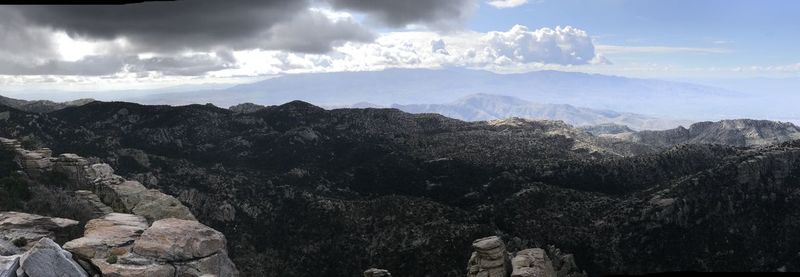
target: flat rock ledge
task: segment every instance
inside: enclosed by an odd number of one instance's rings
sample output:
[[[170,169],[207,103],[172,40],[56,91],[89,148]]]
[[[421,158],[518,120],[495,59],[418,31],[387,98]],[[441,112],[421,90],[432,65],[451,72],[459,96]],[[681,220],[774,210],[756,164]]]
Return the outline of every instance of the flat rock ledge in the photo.
[[[42,238],[48,238],[52,240],[65,240],[64,235],[73,232],[79,232],[78,226],[79,222],[74,220],[61,218],[55,218],[18,212],[0,212],[0,255],[8,255],[19,254],[28,249]]]
[[[226,253],[226,239],[221,233],[196,221],[171,218],[158,220],[148,227],[145,217],[129,214],[112,213],[100,218],[87,222],[84,237],[65,243],[64,248],[73,253],[85,263],[89,264],[104,276],[237,276],[238,272]]]

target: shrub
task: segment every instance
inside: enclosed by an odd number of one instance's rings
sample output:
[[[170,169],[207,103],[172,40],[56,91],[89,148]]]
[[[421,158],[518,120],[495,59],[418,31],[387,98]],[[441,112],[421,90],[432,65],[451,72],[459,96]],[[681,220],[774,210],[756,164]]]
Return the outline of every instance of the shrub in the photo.
[[[18,237],[12,241],[12,244],[17,247],[24,247],[26,244],[27,246],[27,239],[23,237]]]
[[[6,177],[0,179],[0,209],[11,210],[20,209],[25,201],[30,200],[32,196],[28,182],[24,179],[17,177]]]
[[[117,255],[111,254],[107,257],[106,262],[110,264],[114,264],[117,263],[118,259]]]
[[[35,138],[28,136],[24,137],[22,137],[19,142],[20,142],[20,146],[24,149],[29,150],[33,150],[38,148],[38,143],[37,143]]]

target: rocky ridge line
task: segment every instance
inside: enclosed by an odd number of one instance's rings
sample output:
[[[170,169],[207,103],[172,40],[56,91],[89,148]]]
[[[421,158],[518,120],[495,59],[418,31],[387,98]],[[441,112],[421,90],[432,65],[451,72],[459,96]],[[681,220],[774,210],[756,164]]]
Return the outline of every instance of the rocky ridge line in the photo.
[[[16,161],[29,178],[36,181],[57,178],[68,190],[75,190],[75,197],[90,204],[93,209],[91,213],[98,217],[87,222],[83,236],[65,243],[64,250],[54,241],[62,229],[77,225],[78,221],[12,212],[0,213],[0,276],[51,276],[42,272],[60,272],[67,276],[238,276],[238,271],[227,254],[227,242],[223,234],[198,222],[188,208],[175,198],[154,189],[148,189],[138,182],[126,180],[122,177],[114,174],[114,170],[107,164],[90,164],[88,160],[75,154],[62,154],[53,158],[51,150],[44,148],[33,150],[23,149],[17,140],[0,138],[0,146],[13,152]]]

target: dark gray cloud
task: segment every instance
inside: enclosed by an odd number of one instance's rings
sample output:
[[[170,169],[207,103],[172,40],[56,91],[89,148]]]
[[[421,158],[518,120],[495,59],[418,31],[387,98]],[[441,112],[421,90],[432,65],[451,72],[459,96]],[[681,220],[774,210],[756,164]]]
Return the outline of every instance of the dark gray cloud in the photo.
[[[40,26],[45,26],[66,31],[71,35],[99,39],[114,39],[120,37],[126,37],[144,50],[161,52],[187,49],[242,48],[256,48],[259,36],[273,25],[286,20],[305,9],[307,1],[263,0],[185,0],[172,2],[150,2],[132,5],[114,6],[23,6],[7,7],[17,12],[29,23]]]
[[[372,41],[376,37],[373,33],[365,29],[352,19],[343,19],[333,22],[326,16],[320,12],[308,11],[310,12],[301,13],[286,22],[276,24],[270,31],[269,38],[266,43],[267,48],[287,49],[294,52],[313,53],[321,53],[326,52],[333,47],[347,41]]]
[[[112,75],[120,72],[135,73],[158,72],[164,75],[193,76],[201,75],[207,72],[227,69],[235,66],[226,57],[197,54],[199,55],[182,56],[156,57],[141,59],[134,55],[119,55],[89,56],[77,61],[71,61],[49,60],[42,63],[34,64],[0,59],[0,75],[62,75],[95,76]]]
[[[471,14],[477,6],[477,1],[473,0],[325,0],[337,9],[343,9],[359,11],[368,14],[369,17],[393,27],[402,27],[408,24],[420,24],[429,25],[435,27],[452,27],[459,24]]]
[[[48,30],[40,28],[31,28],[24,23],[21,16],[6,10],[0,9],[0,57],[9,57],[9,59],[17,60],[21,61],[39,59],[44,59],[56,57],[57,53],[54,47],[51,34]]]
[[[172,2],[150,2],[132,5],[116,6],[26,6],[4,7],[8,12],[14,12],[28,24],[66,31],[70,36],[107,40],[124,37],[134,44],[135,50],[165,53],[187,50],[212,51],[223,49],[260,49],[283,50],[319,53],[329,51],[335,42],[353,40],[363,41],[371,38],[366,29],[355,22],[334,22],[322,15],[314,16],[307,10],[309,3],[305,0],[184,0]],[[286,33],[294,29],[300,29],[297,24],[308,23],[318,30],[307,28],[303,31],[312,33]],[[296,25],[286,27],[287,23]]]

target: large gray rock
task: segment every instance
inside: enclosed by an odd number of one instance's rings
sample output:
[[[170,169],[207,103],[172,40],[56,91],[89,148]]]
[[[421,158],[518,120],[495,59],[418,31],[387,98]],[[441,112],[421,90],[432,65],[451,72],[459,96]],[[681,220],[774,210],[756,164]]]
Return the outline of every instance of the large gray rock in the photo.
[[[97,185],[95,192],[105,204],[109,205],[115,212],[128,213],[135,208],[141,199],[140,196],[148,189],[140,183],[136,181],[125,181],[121,183],[104,183]]]
[[[22,149],[17,149],[17,155],[16,160],[21,166],[24,172],[28,174],[31,178],[39,178],[44,176],[44,175],[52,170],[52,162],[48,151],[30,151]]]
[[[86,260],[96,259],[105,259],[110,255],[120,256],[130,252],[132,247],[133,243],[148,226],[147,222],[143,217],[129,214],[111,213],[101,218],[90,220],[85,227],[84,237],[79,238],[68,242],[63,245],[65,249],[75,254],[79,257]]]
[[[19,254],[23,251],[16,246],[11,242],[6,240],[0,239],[0,256],[8,256],[12,255]]]
[[[0,277],[17,277],[16,271],[19,269],[19,262],[21,255],[15,255],[11,256],[0,256]]]
[[[59,240],[64,236],[72,232],[77,226],[79,222],[74,220],[61,218],[54,218],[18,212],[2,212],[0,215],[0,240],[13,241],[19,239],[23,239],[27,242],[23,249],[27,249],[30,244],[38,241],[42,238],[47,238]]]
[[[225,252],[226,240],[223,234],[196,221],[170,218],[155,221],[151,227],[144,231],[141,236],[135,243],[133,248],[133,252],[141,255],[154,258],[165,261],[180,261],[191,260],[210,256],[216,253]]]
[[[112,213],[102,218],[93,220],[87,224],[86,236],[66,243],[64,248],[74,252],[78,257],[88,261],[101,272],[103,276],[238,276],[238,270],[227,255],[224,235],[196,221],[170,218],[156,221],[149,229],[144,218],[136,215]]]
[[[507,277],[511,270],[511,264],[503,242],[498,236],[491,236],[489,237],[481,238],[474,241],[472,245],[474,251],[469,261],[467,270],[469,277]]]
[[[38,277],[83,277],[88,276],[84,270],[77,262],[73,260],[70,252],[64,251],[58,244],[47,238],[42,238],[29,250],[20,258],[20,270],[24,272],[27,276]]]
[[[143,216],[150,222],[166,218],[174,218],[190,220],[197,220],[190,210],[174,197],[171,196],[154,189],[149,190],[139,182],[135,181],[125,181],[120,183],[102,183],[96,184],[97,189],[96,192],[102,202],[109,205],[114,211],[122,213],[131,213]]]
[[[104,179],[108,179],[114,177],[114,169],[110,165],[103,163],[93,164],[86,168],[86,177],[91,181],[98,181]]]
[[[76,200],[85,203],[85,206],[90,208],[88,212],[92,214],[92,218],[98,218],[106,215],[113,212],[112,208],[103,203],[97,195],[90,191],[84,190],[79,190],[74,192]]]
[[[140,215],[146,218],[150,222],[167,218],[175,218],[179,219],[192,220],[196,221],[196,219],[189,209],[174,197],[163,193],[157,190],[147,190],[139,196],[139,202],[132,210],[132,214]]]
[[[513,270],[511,276],[514,277],[556,277],[556,273],[552,263],[545,251],[540,248],[535,248],[531,249],[520,250],[512,260],[512,266]]]

